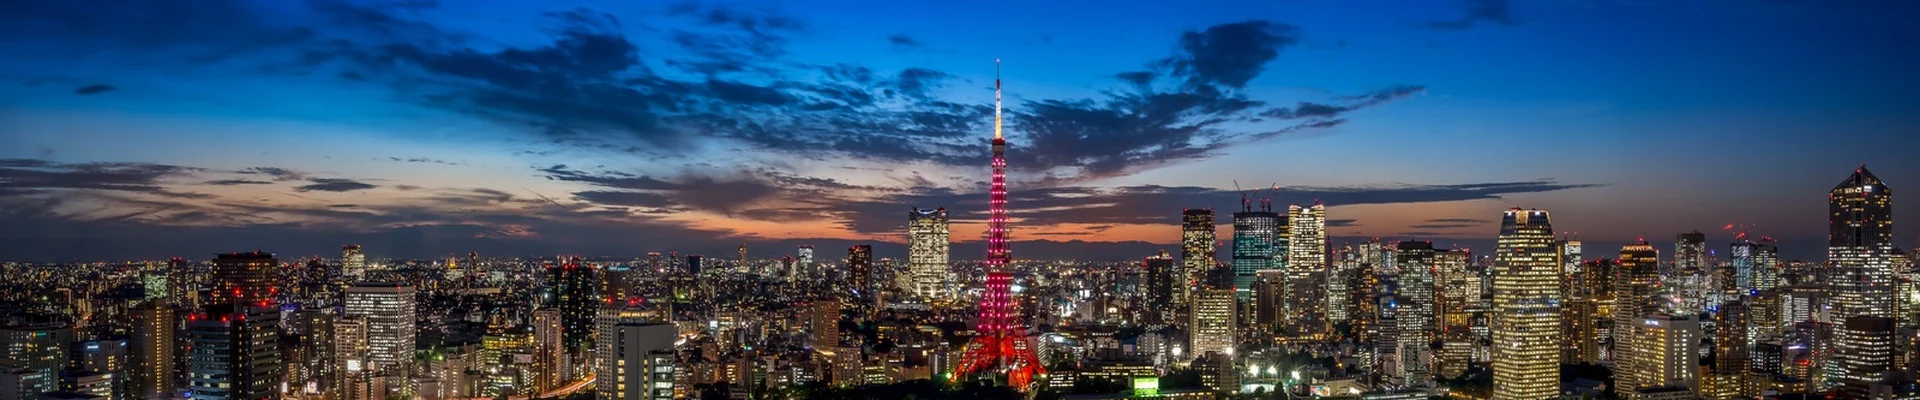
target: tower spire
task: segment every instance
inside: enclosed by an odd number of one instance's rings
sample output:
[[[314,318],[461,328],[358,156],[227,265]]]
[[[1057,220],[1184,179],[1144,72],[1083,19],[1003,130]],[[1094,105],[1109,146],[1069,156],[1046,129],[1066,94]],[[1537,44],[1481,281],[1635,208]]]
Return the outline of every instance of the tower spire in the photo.
[[[999,140],[1003,139],[1002,130],[1002,107],[1000,59],[996,58],[995,63],[996,74],[995,85],[995,103],[994,126],[994,139]]]

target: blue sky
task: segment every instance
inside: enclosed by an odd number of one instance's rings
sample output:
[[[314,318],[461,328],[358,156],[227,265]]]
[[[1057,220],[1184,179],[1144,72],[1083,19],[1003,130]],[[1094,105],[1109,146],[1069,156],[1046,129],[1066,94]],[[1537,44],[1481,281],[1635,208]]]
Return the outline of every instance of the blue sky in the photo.
[[[318,254],[354,241],[380,256],[432,256],[488,248],[510,253],[632,255],[652,250],[720,251],[741,243],[764,244],[770,258],[798,243],[900,242],[907,207],[950,207],[962,255],[980,231],[994,58],[1003,60],[1018,245],[1029,258],[1146,253],[1177,241],[1177,207],[1236,208],[1235,187],[1278,187],[1276,203],[1328,202],[1335,236],[1433,239],[1481,246],[1497,232],[1497,212],[1515,206],[1552,210],[1559,229],[1601,244],[1673,234],[1739,224],[1781,239],[1788,255],[1818,257],[1827,189],[1864,163],[1897,190],[1920,169],[1910,152],[1920,141],[1920,27],[1920,4],[1894,1],[1455,1],[937,2],[574,2],[134,1],[110,10],[58,1],[10,0],[0,18],[0,49],[15,57],[0,70],[0,201],[7,259],[140,258],[262,247],[293,254]],[[1902,246],[1912,248],[1920,233],[1901,223]]]

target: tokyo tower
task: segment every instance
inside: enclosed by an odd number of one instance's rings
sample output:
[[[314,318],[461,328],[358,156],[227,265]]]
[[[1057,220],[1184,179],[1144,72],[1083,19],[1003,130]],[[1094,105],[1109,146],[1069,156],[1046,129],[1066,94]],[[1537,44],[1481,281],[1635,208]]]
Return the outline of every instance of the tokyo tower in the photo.
[[[990,192],[990,212],[988,227],[985,292],[982,296],[976,329],[978,334],[969,345],[950,379],[956,381],[968,374],[982,372],[1006,375],[1008,385],[1024,390],[1036,377],[1045,373],[1030,345],[1026,340],[1023,325],[1018,313],[1018,304],[1010,292],[1012,274],[1008,269],[1010,258],[1007,239],[1007,220],[1005,176],[1006,161],[1004,156],[1006,145],[1001,126],[1001,94],[999,72],[999,60],[996,60],[994,135],[992,142],[992,172]]]

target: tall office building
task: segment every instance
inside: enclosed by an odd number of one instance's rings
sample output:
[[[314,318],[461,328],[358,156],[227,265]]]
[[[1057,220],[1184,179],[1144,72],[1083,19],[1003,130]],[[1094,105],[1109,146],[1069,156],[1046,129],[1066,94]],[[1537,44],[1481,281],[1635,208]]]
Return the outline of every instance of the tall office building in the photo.
[[[1398,299],[1395,312],[1398,340],[1395,353],[1399,359],[1402,384],[1410,386],[1427,384],[1431,377],[1431,365],[1433,358],[1431,347],[1437,336],[1438,328],[1435,317],[1436,301],[1434,271],[1436,267],[1436,252],[1430,241],[1404,241],[1398,243],[1395,258],[1399,273],[1396,278],[1398,285]]]
[[[391,383],[401,393],[410,393],[404,388],[413,365],[413,355],[416,349],[416,320],[415,290],[412,286],[396,283],[361,283],[346,289],[344,315],[351,317],[364,317],[368,323],[367,330],[370,352],[367,361],[387,373]]]
[[[1828,257],[1832,270],[1828,277],[1835,303],[1834,321],[1847,321],[1856,316],[1893,317],[1894,262],[1891,189],[1862,166],[1829,193],[1830,216]]]
[[[1281,216],[1271,211],[1270,205],[1264,205],[1261,211],[1253,211],[1249,203],[1242,202],[1246,205],[1244,211],[1233,214],[1233,224],[1234,228],[1232,246],[1233,288],[1237,298],[1244,301],[1251,297],[1251,287],[1257,271],[1276,268],[1279,251],[1275,246],[1278,241],[1283,222]]]
[[[1208,209],[1183,209],[1183,216],[1181,258],[1180,263],[1183,282],[1179,286],[1173,300],[1173,304],[1186,304],[1194,289],[1204,278],[1206,273],[1216,265],[1216,230],[1213,211]]]
[[[545,304],[561,309],[564,333],[563,342],[569,352],[583,352],[591,347],[594,321],[598,305],[602,303],[602,299],[596,291],[599,283],[596,277],[596,271],[591,265],[583,265],[578,258],[562,258],[558,265],[549,263],[546,269],[547,289]]]
[[[596,382],[600,388],[597,399],[606,400],[671,400],[675,398],[676,354],[674,350],[676,331],[672,323],[665,321],[648,322],[626,322],[616,325],[606,333],[603,341],[610,342],[611,353],[603,363],[606,372]]]
[[[814,250],[813,246],[809,245],[799,245],[796,250],[796,257],[800,271],[811,278],[819,278],[819,274],[815,267]]]
[[[1290,326],[1286,313],[1288,299],[1286,295],[1290,284],[1286,271],[1276,270],[1257,271],[1251,294],[1250,303],[1243,308],[1251,314],[1251,325],[1258,327],[1263,336],[1283,331]]]
[[[1186,277],[1174,266],[1174,261],[1164,250],[1157,255],[1148,257],[1141,263],[1145,282],[1145,310],[1147,323],[1152,325],[1171,324],[1175,309],[1175,301],[1186,284]]]
[[[338,390],[334,385],[338,380],[333,339],[335,334],[335,325],[340,318],[339,309],[331,307],[301,309],[290,315],[289,329],[299,344],[283,348],[288,374],[287,382],[290,392],[312,397],[323,396]]]
[[[1834,330],[1838,364],[1841,373],[1839,390],[1842,398],[1851,399],[1870,399],[1868,391],[1872,386],[1886,378],[1885,374],[1898,368],[1896,361],[1901,351],[1896,343],[1895,319],[1871,316],[1857,316],[1848,319]]]
[[[1617,260],[1601,259],[1581,263],[1580,272],[1573,277],[1578,280],[1572,293],[1575,297],[1564,302],[1568,316],[1569,334],[1574,343],[1574,357],[1571,361],[1579,363],[1599,364],[1611,366],[1613,335],[1621,327],[1616,326],[1614,288]]]
[[[1702,391],[1706,398],[1716,400],[1731,400],[1743,398],[1747,384],[1747,377],[1751,369],[1748,325],[1749,309],[1746,302],[1736,299],[1722,304],[1715,314],[1714,328],[1715,334],[1713,356],[1714,362],[1712,367],[1711,384]]]
[[[244,303],[221,303],[216,301],[206,312],[189,318],[187,331],[192,343],[190,350],[189,391],[193,400],[252,400],[280,398],[279,392],[284,376],[277,329],[280,317],[278,307],[259,307]]]
[[[1495,253],[1495,273],[1493,281],[1493,397],[1497,399],[1548,399],[1559,395],[1559,351],[1560,309],[1559,286],[1561,263],[1555,250],[1554,235],[1548,211],[1514,209],[1505,211]]]
[[[1353,249],[1351,245],[1338,248],[1329,248],[1330,254],[1326,276],[1324,281],[1325,293],[1326,316],[1329,324],[1337,324],[1344,321],[1349,321],[1352,316],[1352,311],[1355,307],[1352,301],[1354,273],[1359,270],[1357,259],[1353,253]]]
[[[1768,290],[1783,286],[1779,279],[1781,268],[1778,253],[1778,243],[1770,237],[1762,237],[1755,245],[1752,250],[1753,278],[1754,290]]]
[[[1680,304],[1683,310],[1696,313],[1702,312],[1715,306],[1721,292],[1714,286],[1717,281],[1714,277],[1713,268],[1709,263],[1706,252],[1705,235],[1696,231],[1676,235],[1674,260],[1671,274],[1667,279],[1680,297]]]
[[[1758,243],[1748,239],[1744,233],[1738,235],[1729,247],[1727,268],[1731,270],[1731,281],[1723,290],[1733,296],[1748,296],[1759,290],[1756,277],[1758,273],[1755,263],[1755,254]]]
[[[365,257],[362,252],[362,248],[359,244],[344,245],[342,249],[341,270],[341,275],[347,277],[347,279],[356,281],[365,277],[367,271]]]
[[[600,399],[654,399],[653,395],[657,389],[665,389],[671,398],[671,380],[654,380],[654,366],[668,367],[666,373],[671,376],[673,345],[677,335],[671,324],[671,306],[665,303],[648,302],[637,299],[612,302],[600,308],[596,328],[603,336],[596,343],[596,370],[612,379],[596,380],[595,385]],[[662,388],[656,388],[655,383],[668,383]],[[661,357],[668,359],[663,365]],[[635,326],[647,326],[644,330]]]
[[[136,327],[133,331],[134,363],[133,398],[145,400],[160,400],[173,398],[177,386],[174,381],[177,344],[175,340],[176,321],[174,308],[167,301],[162,299],[145,301],[134,311]]]
[[[1196,292],[1192,316],[1189,354],[1200,355],[1212,352],[1232,357],[1235,346],[1236,302],[1234,290],[1229,288],[1207,288]]]
[[[0,326],[0,361],[13,362],[27,370],[16,375],[20,377],[16,388],[0,388],[0,392],[9,389],[18,389],[20,394],[29,398],[40,393],[59,390],[58,384],[61,371],[65,370],[69,361],[69,345],[75,340],[74,331],[70,326],[45,325]],[[0,393],[0,396],[11,396],[15,393]]]
[[[949,294],[949,218],[945,208],[926,210],[915,208],[909,212],[908,236],[909,246],[909,268],[913,277],[914,290],[920,297],[928,299],[943,298]]]
[[[335,377],[336,381],[328,392],[333,398],[341,400],[380,400],[386,398],[385,381],[379,374],[378,366],[370,362],[371,348],[368,319],[364,317],[343,316],[333,321],[332,341],[336,373]],[[488,366],[497,366],[500,359],[496,356]]]
[[[1436,352],[1434,371],[1447,378],[1456,377],[1467,369],[1473,358],[1473,349],[1477,344],[1471,323],[1474,315],[1485,311],[1481,301],[1483,293],[1477,272],[1471,269],[1471,255],[1467,249],[1453,249],[1436,252],[1434,259],[1434,299],[1435,325],[1439,333],[1440,351]]]
[[[156,300],[171,301],[172,297],[170,280],[172,272],[169,268],[163,267],[154,262],[149,261],[145,267],[141,269],[141,287],[143,294],[142,300]]]
[[[256,251],[251,252],[218,254],[213,262],[211,277],[212,286],[210,304],[246,304],[253,307],[277,307],[276,297],[279,291],[273,284],[279,265],[273,254]]]
[[[1287,335],[1296,338],[1314,337],[1327,331],[1326,308],[1326,249],[1325,206],[1317,202],[1310,206],[1290,205],[1286,222],[1288,226],[1281,235],[1286,243],[1285,269],[1288,275],[1287,302]]]
[[[809,330],[812,340],[813,348],[818,351],[827,351],[839,347],[840,337],[838,326],[841,316],[841,303],[838,297],[830,296],[814,300],[812,304],[809,323]]]
[[[875,290],[874,281],[874,273],[872,263],[872,247],[868,245],[854,245],[849,248],[846,260],[847,270],[846,280],[852,292],[864,295],[871,293]]]
[[[1620,393],[1627,393],[1630,399],[1641,398],[1637,395],[1645,389],[1661,389],[1676,388],[1697,391],[1699,387],[1699,357],[1698,348],[1701,338],[1699,321],[1693,315],[1683,316],[1650,315],[1640,319],[1637,325],[1631,367],[1625,372],[1633,376],[1633,387],[1619,386]]]
[[[1615,320],[1611,330],[1612,358],[1616,371],[1625,371],[1635,368],[1636,352],[1643,351],[1636,347],[1636,338],[1646,316],[1657,312],[1657,307],[1651,307],[1654,292],[1660,285],[1658,249],[1644,241],[1623,246],[1615,268],[1616,276],[1612,290],[1615,303],[1613,313]],[[1615,373],[1616,387],[1627,389],[1619,392],[1626,396],[1633,389],[1642,386],[1637,376],[1630,373]]]
[[[539,308],[533,312],[534,344],[533,354],[534,358],[534,391],[542,393],[558,387],[570,379],[569,373],[571,364],[564,343],[563,313],[560,309],[551,307]]]
[[[1581,278],[1582,272],[1581,267],[1583,247],[1579,240],[1563,239],[1554,244],[1562,266],[1559,278],[1562,319],[1561,331],[1559,335],[1560,357],[1562,363],[1576,363],[1581,361],[1580,347],[1584,338],[1577,336],[1579,332],[1592,329],[1582,325],[1582,321],[1591,324],[1591,311],[1579,301],[1583,298],[1579,294],[1584,288],[1580,286],[1585,281]]]

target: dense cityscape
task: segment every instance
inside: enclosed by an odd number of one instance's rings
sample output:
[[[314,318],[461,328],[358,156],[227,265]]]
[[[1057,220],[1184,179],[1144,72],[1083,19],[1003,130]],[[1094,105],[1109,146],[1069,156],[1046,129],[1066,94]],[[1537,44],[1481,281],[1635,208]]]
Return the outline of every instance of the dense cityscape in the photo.
[[[1895,226],[1893,189],[1919,176],[1920,2],[1442,0],[1435,2],[1212,0],[1193,2],[588,1],[280,0],[126,1],[0,0],[0,190],[0,400],[1106,400],[1920,400],[1920,223]]]
[[[983,262],[953,262],[948,209],[906,206],[908,253],[904,259],[876,258],[872,245],[852,245],[841,259],[805,245],[775,259],[756,258],[745,244],[732,256],[653,252],[631,259],[482,257],[477,251],[440,260],[370,259],[361,245],[346,245],[339,256],[282,260],[264,249],[221,254],[211,258],[65,264],[5,263],[5,326],[0,331],[0,399],[522,399],[585,396],[607,399],[910,397],[1191,398],[1527,399],[1620,398],[1639,400],[1785,398],[1912,399],[1920,396],[1911,371],[1920,360],[1920,274],[1913,255],[1893,246],[1891,189],[1862,165],[1829,191],[1828,259],[1815,262],[1781,260],[1775,240],[1741,231],[1723,248],[1698,231],[1678,234],[1667,256],[1648,241],[1588,253],[1580,241],[1558,236],[1548,210],[1514,208],[1502,213],[1497,245],[1489,255],[1418,241],[1329,244],[1325,204],[1276,206],[1255,191],[1243,195],[1228,238],[1216,237],[1214,209],[1182,209],[1178,258],[1163,250],[1134,264],[1017,261],[1011,257],[1006,151],[996,79],[986,254]]]

